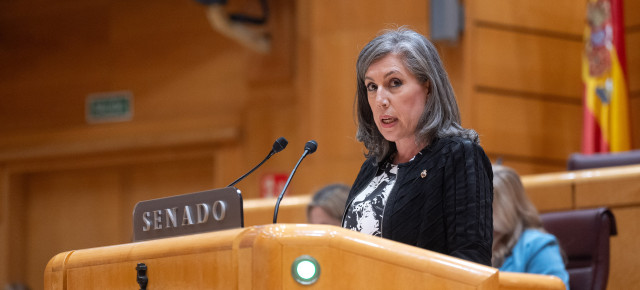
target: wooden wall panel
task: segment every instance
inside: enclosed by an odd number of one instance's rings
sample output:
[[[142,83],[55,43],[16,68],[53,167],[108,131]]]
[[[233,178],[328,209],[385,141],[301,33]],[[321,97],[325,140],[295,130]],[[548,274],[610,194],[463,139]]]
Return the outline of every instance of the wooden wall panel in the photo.
[[[309,115],[304,118],[304,123],[307,128],[307,133],[302,135],[318,141],[318,147],[317,156],[311,156],[307,162],[305,170],[310,169],[306,175],[301,175],[303,182],[309,182],[308,189],[317,188],[323,184],[337,182],[352,183],[363,160],[363,146],[355,140],[356,127],[354,118],[355,74],[355,66],[359,45],[363,45],[375,36],[376,32],[354,31],[330,33],[322,32],[315,36],[312,45],[318,49],[312,50],[315,54],[311,61],[310,66],[316,68],[310,73],[313,80],[309,102]],[[333,169],[328,170],[327,163],[330,159],[328,166]]]
[[[137,202],[146,200],[177,195],[202,191],[217,188],[213,184],[214,169],[212,156],[202,156],[200,157],[139,164],[123,167],[119,169],[121,176],[119,193],[120,197],[118,206],[122,212],[118,230],[120,243],[130,242],[132,238],[133,210]]]
[[[502,156],[510,157],[512,164],[528,173],[548,172],[552,168],[562,169],[569,153],[580,151],[582,89],[581,62],[586,1],[523,1],[485,0],[465,2],[467,8],[465,37],[463,43],[467,65],[463,80],[472,100],[460,106],[470,112],[471,120],[469,124],[480,132],[483,143],[492,159]],[[555,103],[558,109],[561,103],[573,107],[568,116],[563,109],[556,110],[554,124],[541,130],[534,125],[549,115],[538,115],[542,111],[517,106],[511,107],[505,103],[497,109],[487,111],[487,105],[483,104],[483,96],[489,94],[507,97],[529,99],[529,106],[535,108],[537,103],[543,104]],[[631,93],[632,97],[639,83],[636,63],[640,56],[637,28],[635,17],[638,12],[627,11],[638,4],[626,3],[627,47]],[[516,144],[497,135],[506,131],[514,132],[524,144]],[[496,115],[517,115],[517,124],[500,122]],[[556,139],[558,145],[548,149],[543,143]],[[630,105],[632,113],[638,110],[633,96]],[[638,123],[637,117],[632,115],[632,124]],[[532,146],[541,151],[532,151]],[[639,139],[634,133],[633,140]]]
[[[216,145],[222,143],[235,141],[240,134],[239,129],[240,121],[237,115],[226,114],[219,114],[214,118],[185,118],[178,120],[160,120],[152,122],[139,122],[128,124],[117,123],[113,124],[101,124],[93,128],[87,127],[77,127],[51,132],[44,132],[25,134],[15,134],[0,140],[0,160],[4,161],[39,158],[64,157],[86,154],[108,154],[120,151],[193,145]]]
[[[636,149],[640,148],[640,120],[640,1],[624,1],[624,10],[626,51],[627,57],[627,63],[630,97],[630,112],[632,136],[632,149]]]
[[[171,160],[172,161],[155,162],[136,164],[122,168],[123,176],[123,186],[122,191],[126,192],[126,201],[133,205],[138,201],[158,198],[207,190],[213,187],[212,183],[214,174],[213,169],[213,156],[207,157],[204,156],[195,158]],[[129,209],[133,213],[133,206]]]
[[[479,27],[473,31],[478,42],[475,46],[474,58],[470,61],[474,61],[473,82],[476,87],[488,87],[494,89],[540,94],[553,98],[565,98],[579,100],[581,96],[582,86],[580,76],[582,43],[578,41],[501,30]]]
[[[247,71],[245,75],[251,85],[271,85],[275,83],[287,85],[287,90],[292,91],[293,88],[291,80],[295,77],[295,67],[296,61],[295,52],[297,48],[297,43],[295,29],[297,27],[295,18],[298,4],[296,0],[271,0],[270,5],[275,8],[272,13],[270,20],[266,25],[266,29],[270,34],[271,47],[269,53],[265,54],[257,53],[252,53],[245,67]],[[255,14],[262,14],[258,1],[245,0],[246,4],[257,6],[255,10]],[[293,96],[290,94],[286,94],[283,99],[282,94],[279,99],[286,100],[290,102]],[[244,7],[244,13],[250,13],[248,9]],[[255,93],[250,93],[253,98]],[[234,5],[230,1],[230,5]]]
[[[105,1],[97,1],[90,3],[76,3],[68,2],[52,7],[44,1],[13,1],[2,3],[0,18],[0,32],[3,36],[3,47],[0,51],[0,94],[4,96],[3,104],[0,108],[0,134],[6,130],[47,129],[75,124],[83,121],[83,102],[84,92],[90,91],[92,87],[102,87],[108,84],[108,77],[102,69],[107,60],[103,53],[107,51],[104,40],[108,37],[106,28],[108,9],[105,9]],[[68,114],[73,109],[79,110],[80,114]]]
[[[25,264],[23,263],[25,252],[26,235],[25,234],[25,220],[24,213],[27,209],[25,205],[24,188],[23,176],[12,175],[6,166],[2,168],[2,175],[0,183],[2,192],[2,198],[0,206],[1,210],[2,221],[0,221],[0,228],[2,236],[0,236],[0,258],[1,266],[0,281],[5,283],[12,282],[12,283],[25,281]]]
[[[626,1],[625,3],[626,7],[633,5],[638,8],[636,12],[629,12],[628,15],[633,15],[633,17],[627,17],[625,22],[634,21],[635,26],[627,27],[626,40],[627,65],[628,73],[630,105],[630,113],[632,136],[632,148],[640,148],[640,120],[640,19],[640,6],[638,1]],[[633,18],[630,20],[627,18]]]
[[[581,37],[584,29],[584,20],[586,13],[586,1],[566,0],[542,0],[536,1],[532,0],[522,1],[498,0],[491,0],[481,4],[473,6],[476,10],[471,12],[477,22],[489,23],[514,29],[530,29],[534,31],[546,33],[555,33],[567,35],[571,37]]]
[[[481,144],[487,153],[497,156],[504,154],[505,161],[509,161],[509,156],[517,156],[530,162],[550,163],[561,166],[570,153],[580,151],[581,121],[581,109],[580,105],[541,101],[537,99],[523,98],[515,96],[476,93],[475,129],[481,134]]]
[[[623,2],[624,6],[623,14],[624,12],[624,17],[625,25],[627,29],[631,29],[638,30],[640,23],[640,1],[628,0]]]
[[[467,91],[464,80],[465,76],[465,66],[466,64],[464,54],[463,45],[459,44],[454,45],[444,42],[439,43],[434,43],[443,63],[444,67],[448,74],[449,79],[453,88],[460,111],[461,119],[463,127],[468,127],[468,123],[471,122],[470,95]]]
[[[276,139],[281,136],[286,138],[289,143],[286,149],[274,156],[258,170],[235,186],[242,190],[244,198],[256,198],[260,196],[260,179],[267,174],[284,174],[288,175],[302,153],[306,140],[300,137],[299,128],[304,125],[306,129],[306,122],[298,121],[296,114],[298,106],[293,104],[284,104],[280,102],[276,102],[247,108],[244,117],[245,123],[243,140],[245,141],[240,148],[241,152],[238,156],[243,158],[246,162],[238,164],[238,159],[232,159],[224,157],[227,161],[218,165],[224,170],[227,177],[222,184],[218,182],[217,186],[225,186],[248,171],[266,157]],[[291,189],[296,190],[300,184],[298,177],[291,185]],[[305,170],[309,164],[307,159],[301,166],[300,170]],[[224,164],[236,164],[236,170]],[[297,173],[296,177],[301,176]],[[313,157],[317,156],[317,152]]]
[[[233,41],[214,31],[207,22],[203,6],[195,2],[173,1],[150,3],[143,1],[114,2],[104,1],[88,4],[65,4],[52,7],[43,1],[19,1],[5,4],[0,20],[4,46],[0,54],[0,94],[8,97],[0,108],[0,134],[17,132],[67,129],[71,127],[95,128],[100,125],[89,126],[85,123],[84,102],[87,94],[97,92],[131,90],[134,96],[134,115],[132,123],[140,121],[177,119],[209,116],[226,112],[236,112],[242,108],[247,96],[245,75],[246,51]]]
[[[10,248],[9,243],[10,241],[8,237],[10,236],[9,225],[9,210],[10,206],[9,199],[9,182],[8,173],[5,165],[0,165],[0,260],[7,261],[9,258]],[[9,276],[8,272],[9,264],[4,262],[0,264],[0,281],[4,282],[9,280]]]
[[[11,248],[18,253],[9,257],[13,268],[10,274],[10,281],[27,283],[33,289],[42,289],[42,271],[48,260],[56,253],[68,250],[126,243],[131,241],[133,208],[137,202],[156,198],[201,191],[213,188],[213,155],[208,156],[192,157],[103,168],[99,167],[70,170],[64,170],[25,174],[25,200],[14,200],[11,205],[19,209],[12,219],[18,225],[10,230],[10,235],[16,237],[16,241],[24,243],[24,251],[15,245]],[[13,193],[13,199],[19,199],[20,195]],[[24,219],[22,223],[17,221]]]
[[[106,50],[96,36],[106,36],[106,30],[98,28],[105,24],[103,15],[107,13],[100,1],[75,6],[69,2],[51,9],[24,9],[23,4],[15,1],[6,6],[0,18],[7,25],[0,25],[4,39],[0,60],[3,64],[0,69],[0,92],[7,97],[0,108],[2,121],[0,127],[1,131],[10,130],[33,129],[38,126],[42,128],[54,128],[54,126],[67,126],[82,121],[83,114],[64,114],[71,109],[83,110],[82,99],[77,96],[92,87],[104,86],[108,81],[104,72],[98,69],[81,69],[90,67],[95,68],[101,67],[106,59],[97,56]],[[40,4],[30,3],[35,7],[48,7],[44,2]],[[75,26],[76,21],[83,21],[83,25]],[[37,91],[40,98],[33,98]],[[95,17],[84,18],[84,14]]]
[[[67,172],[46,173],[30,175],[27,180],[26,215],[25,229],[26,233],[25,246],[25,254],[21,261],[25,268],[26,283],[33,289],[42,289],[43,281],[42,271],[51,257],[59,252],[81,248],[111,245],[122,242],[117,234],[121,219],[126,218],[127,213],[121,210],[118,205],[120,196],[119,192],[118,172],[109,169],[101,170],[86,170]]]
[[[405,0],[401,0],[393,2],[383,1],[365,1],[361,0],[351,1],[329,0],[327,1],[311,1],[312,16],[309,20],[313,32],[323,34],[323,33],[359,30],[364,30],[374,33],[369,37],[372,38],[381,30],[387,28],[393,28],[405,25],[411,26],[414,29],[423,30],[427,24],[428,1]],[[411,9],[398,9],[398,7],[411,7]],[[359,43],[359,48],[363,47],[366,43]]]
[[[636,94],[640,93],[640,29],[636,30],[636,31],[626,34],[626,42],[627,64],[629,85],[629,89],[632,94]]]
[[[161,3],[154,3],[151,11],[148,3],[144,1],[130,1],[111,3],[115,11],[110,32],[113,36],[109,43],[112,70],[117,73],[111,75],[113,89],[131,89],[136,97],[136,119],[141,120],[163,118],[180,118],[190,115],[205,115],[241,110],[247,95],[246,70],[247,53],[240,45],[214,31],[207,22],[204,8],[195,2],[165,1]],[[161,21],[169,18],[172,21]]]
[[[632,93],[630,102],[631,106],[630,114],[632,135],[632,148],[636,149],[640,147],[640,133],[640,92],[637,93],[633,94]]]
[[[635,274],[640,270],[640,264],[637,257],[638,241],[638,237],[640,237],[640,223],[637,222],[640,220],[640,210],[637,206],[633,207],[614,208],[612,211],[615,217],[618,231],[618,236],[611,237],[610,244],[610,272],[607,289],[621,289],[632,288],[636,285],[640,285],[640,276]]]
[[[244,71],[239,80],[243,81],[246,92],[249,97],[241,109],[234,112],[234,108],[224,108],[239,115],[242,121],[242,133],[239,137],[238,144],[232,144],[222,150],[234,153],[234,157],[222,156],[224,152],[215,153],[220,159],[216,160],[217,174],[224,174],[221,178],[216,177],[216,186],[225,186],[248,171],[265,157],[275,140],[281,136],[289,140],[289,147],[272,158],[257,171],[249,176],[236,186],[242,190],[244,198],[256,198],[260,196],[260,182],[263,175],[277,173],[288,174],[300,155],[300,150],[306,141],[299,136],[309,128],[300,120],[305,120],[307,116],[298,116],[300,104],[297,100],[297,62],[299,58],[296,52],[299,46],[295,13],[299,4],[292,0],[270,1],[271,13],[267,30],[270,36],[272,46],[269,53],[261,54],[252,52],[246,53],[246,62],[241,65]],[[300,183],[294,183],[290,186],[293,190]],[[234,98],[234,94],[228,94],[227,97]],[[254,0],[246,2],[258,4]],[[231,59],[229,64],[235,60]],[[244,7],[242,11],[247,11]]]

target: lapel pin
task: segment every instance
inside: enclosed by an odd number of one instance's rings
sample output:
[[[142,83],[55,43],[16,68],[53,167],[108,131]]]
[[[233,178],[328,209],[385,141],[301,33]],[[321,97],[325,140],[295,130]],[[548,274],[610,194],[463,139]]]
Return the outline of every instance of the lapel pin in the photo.
[[[421,175],[420,173],[421,178],[425,178],[427,175],[427,171],[425,168],[421,173]]]

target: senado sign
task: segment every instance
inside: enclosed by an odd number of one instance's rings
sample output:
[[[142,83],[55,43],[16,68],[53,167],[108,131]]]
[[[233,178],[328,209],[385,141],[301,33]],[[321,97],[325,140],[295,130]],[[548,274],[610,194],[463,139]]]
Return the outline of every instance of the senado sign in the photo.
[[[233,187],[218,189],[151,200],[139,202],[135,207],[133,215],[134,241],[139,241],[214,231],[243,227],[242,197],[239,190]]]

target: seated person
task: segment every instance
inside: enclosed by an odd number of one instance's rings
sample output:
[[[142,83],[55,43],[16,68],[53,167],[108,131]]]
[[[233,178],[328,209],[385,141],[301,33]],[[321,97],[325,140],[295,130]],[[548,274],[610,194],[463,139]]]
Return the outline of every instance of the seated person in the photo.
[[[492,265],[501,271],[553,275],[559,277],[568,289],[569,277],[557,239],[543,229],[540,217],[536,209],[527,197],[519,176],[513,169],[499,165],[493,165],[493,183],[494,189],[493,212],[494,231]]]
[[[323,188],[316,192],[307,208],[307,214],[308,222],[312,224],[326,224],[340,226],[348,194],[350,189],[347,185],[339,184],[332,184]]]

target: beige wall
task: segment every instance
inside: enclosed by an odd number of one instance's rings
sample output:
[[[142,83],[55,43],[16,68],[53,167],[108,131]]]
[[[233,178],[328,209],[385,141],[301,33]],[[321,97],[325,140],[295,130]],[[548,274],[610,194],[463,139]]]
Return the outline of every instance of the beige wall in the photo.
[[[362,147],[354,138],[353,102],[356,56],[361,47],[381,29],[405,24],[428,35],[428,1],[411,0],[395,1],[316,1],[272,0],[269,28],[273,42],[272,52],[266,55],[255,53],[214,31],[207,22],[203,7],[194,1],[99,1],[50,3],[42,0],[26,1],[3,1],[0,5],[0,219],[0,283],[25,281],[36,290],[41,288],[43,264],[54,254],[66,250],[129,242],[131,211],[137,201],[225,186],[264,158],[276,137],[285,136],[291,145],[238,185],[246,198],[258,197],[260,176],[267,173],[289,173],[309,139],[318,140],[319,150],[304,161],[290,187],[292,195],[307,194],[329,182],[351,183],[363,160]],[[480,132],[483,146],[492,159],[500,156],[523,174],[563,170],[567,154],[579,150],[581,115],[580,53],[585,1],[573,0],[520,1],[486,0],[466,2],[466,29],[459,44],[437,44],[458,95],[464,125]],[[84,104],[87,93],[128,90],[134,94],[134,117],[131,122],[89,125],[84,121]],[[640,124],[640,10],[636,1],[626,1],[627,46],[633,125]],[[232,10],[256,12],[254,0],[232,0]],[[635,148],[640,147],[640,134],[633,135]]]

